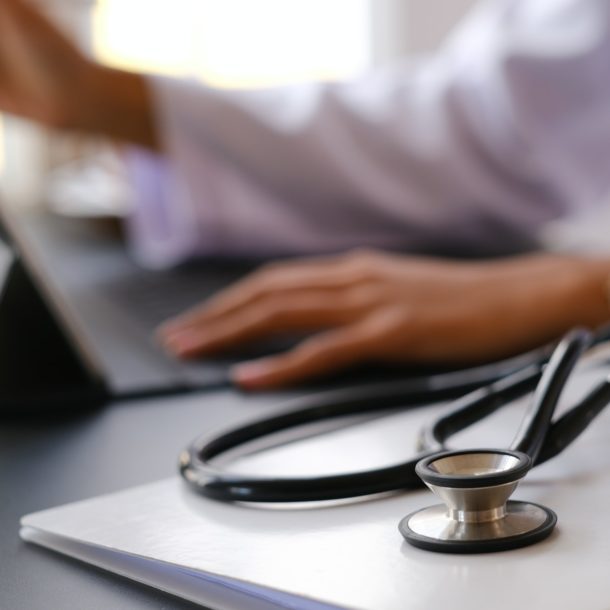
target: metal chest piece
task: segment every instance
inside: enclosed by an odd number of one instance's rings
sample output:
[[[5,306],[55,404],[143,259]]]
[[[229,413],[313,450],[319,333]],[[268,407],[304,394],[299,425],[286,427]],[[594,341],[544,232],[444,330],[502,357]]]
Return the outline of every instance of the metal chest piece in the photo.
[[[557,522],[556,514],[548,508],[532,503],[508,501],[520,481],[531,468],[531,460],[525,453],[509,450],[489,450],[483,449],[442,453],[423,459],[417,464],[416,472],[425,483],[444,503],[414,512],[403,519],[398,526],[400,531],[410,545],[426,550],[448,553],[481,553],[508,550],[526,546],[539,542],[550,535]]]

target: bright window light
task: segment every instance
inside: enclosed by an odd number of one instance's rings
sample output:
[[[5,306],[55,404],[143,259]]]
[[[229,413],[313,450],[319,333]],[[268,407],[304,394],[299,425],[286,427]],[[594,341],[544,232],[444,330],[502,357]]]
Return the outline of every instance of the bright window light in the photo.
[[[232,87],[256,87],[310,79],[339,79],[351,76],[365,69],[370,64],[371,52],[369,11],[372,0],[99,0],[94,20],[94,46],[97,54],[104,61],[120,67],[174,75],[198,77],[213,85]]]

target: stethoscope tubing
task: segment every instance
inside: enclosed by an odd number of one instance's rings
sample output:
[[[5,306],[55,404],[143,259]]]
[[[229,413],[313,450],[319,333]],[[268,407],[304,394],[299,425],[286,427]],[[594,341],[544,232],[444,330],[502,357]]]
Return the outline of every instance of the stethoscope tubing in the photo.
[[[551,420],[563,388],[579,357],[593,339],[587,331],[575,330],[553,351],[545,347],[530,354],[530,363],[534,357],[537,362],[528,366],[524,356],[506,361],[516,367],[519,362],[522,368],[479,389],[471,389],[481,385],[482,373],[491,374],[491,367],[479,367],[463,374],[455,373],[364,388],[340,390],[294,402],[289,411],[218,434],[201,436],[182,453],[180,463],[181,474],[194,489],[208,497],[224,501],[273,502],[300,502],[339,499],[422,487],[422,482],[415,472],[415,466],[422,458],[446,449],[445,443],[449,437],[492,413],[507,403],[517,399],[538,388],[521,427],[511,448],[531,456],[534,463],[540,463],[556,455],[572,442],[610,401],[610,383],[604,381],[578,405],[552,425]],[[225,472],[210,462],[219,455],[253,440],[302,425],[338,417],[399,408],[415,408],[452,397],[466,391],[470,392],[455,401],[450,411],[422,431],[418,445],[419,453],[406,461],[392,466],[366,471],[316,477],[257,477]],[[503,367],[494,365],[498,374]]]
[[[582,355],[593,343],[593,336],[589,331],[582,329],[577,329],[570,332],[558,345],[545,368],[532,400],[521,423],[520,427],[511,445],[511,449],[527,454],[535,464],[550,428],[552,418],[567,381]]]

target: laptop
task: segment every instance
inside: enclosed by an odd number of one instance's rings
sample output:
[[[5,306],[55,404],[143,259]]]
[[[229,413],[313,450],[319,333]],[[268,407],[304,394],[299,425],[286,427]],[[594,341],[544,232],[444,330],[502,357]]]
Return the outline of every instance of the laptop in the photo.
[[[15,210],[6,205],[0,205],[2,229],[0,251],[0,413],[21,413],[75,409],[98,405],[110,399],[123,399],[212,388],[228,384],[228,367],[237,360],[275,351],[280,347],[272,344],[258,345],[256,352],[225,355],[221,358],[182,362],[168,355],[155,341],[154,331],[161,322],[200,302],[251,271],[252,264],[242,262],[210,261],[161,272],[147,271],[137,266],[129,257],[119,236],[94,226],[91,221],[57,217],[48,213]]]

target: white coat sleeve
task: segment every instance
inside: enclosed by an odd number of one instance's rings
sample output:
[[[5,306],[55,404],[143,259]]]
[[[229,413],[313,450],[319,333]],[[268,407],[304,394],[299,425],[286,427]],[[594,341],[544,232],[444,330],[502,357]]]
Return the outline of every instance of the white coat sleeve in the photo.
[[[257,91],[219,91],[199,84],[158,77],[151,78],[165,158],[163,185],[156,195],[168,218],[163,241],[173,246],[159,249],[153,234],[141,228],[133,232],[135,245],[144,259],[165,256],[170,263],[192,254],[261,255],[316,253],[368,246],[415,250],[512,250],[533,243],[540,228],[550,220],[595,203],[608,192],[610,184],[610,0],[498,0],[479,4],[438,54],[419,62],[396,66],[347,83],[317,83]],[[146,216],[151,193],[139,199],[137,217]]]

